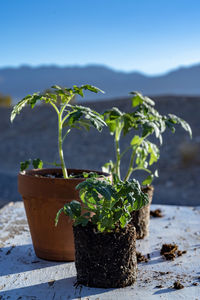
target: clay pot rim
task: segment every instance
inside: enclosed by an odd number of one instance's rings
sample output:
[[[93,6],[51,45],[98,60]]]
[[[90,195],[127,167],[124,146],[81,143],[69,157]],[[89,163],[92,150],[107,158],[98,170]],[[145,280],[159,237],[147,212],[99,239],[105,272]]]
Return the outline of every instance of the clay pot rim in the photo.
[[[18,174],[19,177],[23,176],[24,177],[30,178],[34,178],[34,180],[55,181],[67,181],[65,180],[74,181],[83,181],[87,178],[80,178],[82,177],[76,178],[63,178],[39,177],[33,175],[37,175],[50,174],[55,172],[60,173],[62,173],[62,169],[60,168],[43,168],[41,169],[34,169],[22,171],[21,170]],[[94,172],[100,175],[103,175],[108,178],[112,175],[111,174],[100,171],[88,169],[67,169],[70,175],[70,173],[80,174],[84,172],[91,173],[89,172]]]

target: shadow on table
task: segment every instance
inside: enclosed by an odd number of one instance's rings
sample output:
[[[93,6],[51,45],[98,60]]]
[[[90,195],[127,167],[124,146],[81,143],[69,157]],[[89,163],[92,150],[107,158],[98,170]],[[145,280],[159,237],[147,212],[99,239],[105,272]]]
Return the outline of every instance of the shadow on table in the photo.
[[[200,248],[200,244],[193,244],[195,245],[191,245],[191,249],[196,248]]]
[[[160,290],[155,292],[154,295],[159,295],[169,293],[177,291],[176,290],[168,288],[164,288],[166,289],[162,289]]]
[[[35,254],[32,244],[26,244],[28,245],[13,246],[2,248],[0,248],[0,276],[2,276],[29,271],[45,268],[55,266],[55,265],[68,264],[72,262],[61,262],[49,261],[38,258]]]
[[[24,287],[20,288],[16,288],[8,291],[0,292],[0,299],[4,300],[5,299],[28,299],[32,300],[37,299],[37,300],[42,299],[55,299],[53,300],[60,299],[74,299],[92,296],[93,295],[97,295],[108,292],[115,289],[87,288],[89,287],[80,286],[76,288],[73,286],[76,280],[75,276],[64,279],[58,280],[52,283],[52,282],[43,283],[31,286]]]
[[[156,250],[154,251],[153,251],[147,254],[151,255],[150,256],[150,260],[149,258],[148,263],[144,262],[140,263],[142,265],[147,265],[145,264],[151,265],[158,264],[166,262],[166,260],[164,260],[160,254],[160,251]],[[141,253],[146,256],[148,255],[145,253]]]

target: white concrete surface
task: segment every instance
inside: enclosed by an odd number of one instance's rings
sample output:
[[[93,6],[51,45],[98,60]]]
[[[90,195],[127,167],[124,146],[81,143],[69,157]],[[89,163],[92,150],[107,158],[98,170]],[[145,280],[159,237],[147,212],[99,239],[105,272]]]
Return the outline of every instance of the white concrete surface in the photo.
[[[129,299],[142,300],[170,299],[174,300],[179,299],[183,299],[200,300],[200,208],[152,205],[152,209],[161,208],[164,214],[164,218],[152,218],[150,224],[150,236],[143,240],[137,242],[138,251],[145,255],[149,253],[152,259],[147,263],[140,263],[138,266],[138,274],[137,283],[129,287],[122,289],[101,289],[89,288],[82,286],[75,288],[73,285],[76,279],[76,273],[74,263],[61,263],[45,261],[37,258],[34,253],[22,203],[11,203],[0,211],[0,300],[8,299],[12,300],[27,299],[56,299],[74,299],[107,300],[111,299],[118,300],[125,300]],[[180,250],[187,250],[187,253],[173,261],[166,261],[160,255],[159,250],[162,244],[174,242],[178,245]],[[173,284],[177,279],[185,286],[184,289],[176,290],[172,288]],[[158,289],[159,284],[163,286]]]

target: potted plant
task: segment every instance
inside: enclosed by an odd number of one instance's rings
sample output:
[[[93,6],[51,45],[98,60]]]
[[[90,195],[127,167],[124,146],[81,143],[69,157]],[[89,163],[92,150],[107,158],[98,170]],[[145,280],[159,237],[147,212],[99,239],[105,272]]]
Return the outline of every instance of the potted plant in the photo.
[[[27,105],[34,109],[37,102],[42,102],[51,106],[56,112],[58,119],[58,149],[60,161],[56,166],[61,168],[41,169],[44,165],[40,159],[30,160],[21,163],[21,171],[18,176],[18,189],[23,199],[35,252],[38,257],[51,260],[66,261],[74,260],[74,249],[72,225],[68,218],[62,218],[58,229],[54,225],[54,219],[57,212],[66,202],[75,199],[79,199],[78,193],[75,189],[75,186],[89,176],[90,170],[80,170],[68,169],[64,160],[63,147],[63,142],[73,128],[83,128],[88,129],[92,126],[101,132],[103,126],[106,125],[101,115],[87,107],[70,104],[75,95],[79,95],[83,96],[83,91],[86,90],[96,93],[102,90],[90,85],[84,85],[80,87],[74,86],[71,88],[62,88],[56,85],[52,87],[51,93],[48,91],[43,94],[35,93],[24,98],[14,107],[11,113],[11,123],[15,119],[16,115],[20,113],[23,107]],[[33,162],[34,170],[24,170]],[[100,176],[106,173],[98,172]]]
[[[152,200],[153,192],[153,187],[150,185],[155,176],[158,177],[158,172],[156,169],[153,173],[150,168],[153,164],[157,162],[160,156],[159,146],[152,142],[149,138],[154,134],[162,146],[162,135],[168,127],[174,134],[175,130],[175,125],[179,124],[192,136],[191,128],[187,122],[173,114],[162,115],[154,108],[155,102],[151,99],[137,92],[131,92],[132,98],[131,97],[133,111],[129,112],[123,112],[115,107],[104,112],[104,118],[109,128],[110,134],[114,136],[115,161],[110,161],[104,165],[103,170],[112,173],[113,177],[121,179],[121,163],[122,165],[124,155],[129,153],[130,157],[130,161],[123,179],[128,180],[137,171],[144,171],[148,173],[147,178],[142,183],[144,186],[143,191],[149,194],[149,204],[137,211],[132,213],[132,222],[136,228],[137,234],[137,238],[142,238],[148,234],[148,229],[150,210],[150,204]],[[121,150],[121,146],[120,144],[122,136],[126,136],[129,132],[130,142],[127,148]]]
[[[75,264],[77,272],[77,283],[92,287],[111,288],[125,287],[134,283],[136,279],[137,269],[136,246],[136,230],[134,226],[129,224],[131,218],[131,212],[140,208],[148,203],[148,196],[142,192],[139,182],[134,179],[130,181],[125,181],[117,180],[114,184],[108,180],[99,181],[94,178],[89,178],[77,186],[80,195],[81,203],[75,200],[66,204],[59,211],[56,217],[56,225],[58,222],[59,217],[62,212],[73,220],[73,229],[75,245]]]

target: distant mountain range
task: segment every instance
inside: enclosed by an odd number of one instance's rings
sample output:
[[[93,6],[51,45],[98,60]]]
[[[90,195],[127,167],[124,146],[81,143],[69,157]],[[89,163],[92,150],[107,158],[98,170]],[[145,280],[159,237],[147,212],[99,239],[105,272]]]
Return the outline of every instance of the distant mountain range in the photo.
[[[75,84],[79,85],[87,83],[97,86],[107,93],[103,95],[98,95],[91,93],[86,95],[86,100],[118,98],[128,95],[129,92],[134,90],[139,91],[147,95],[164,95],[168,94],[189,95],[200,95],[200,64],[187,67],[183,67],[171,71],[165,74],[157,76],[150,76],[137,72],[126,72],[113,70],[104,66],[94,65],[82,67],[77,66],[73,67],[45,66],[36,67],[24,66],[16,68],[0,68],[0,93],[11,96],[14,102],[20,99],[26,95],[38,91],[43,91],[52,85],[57,84],[70,87]]]

